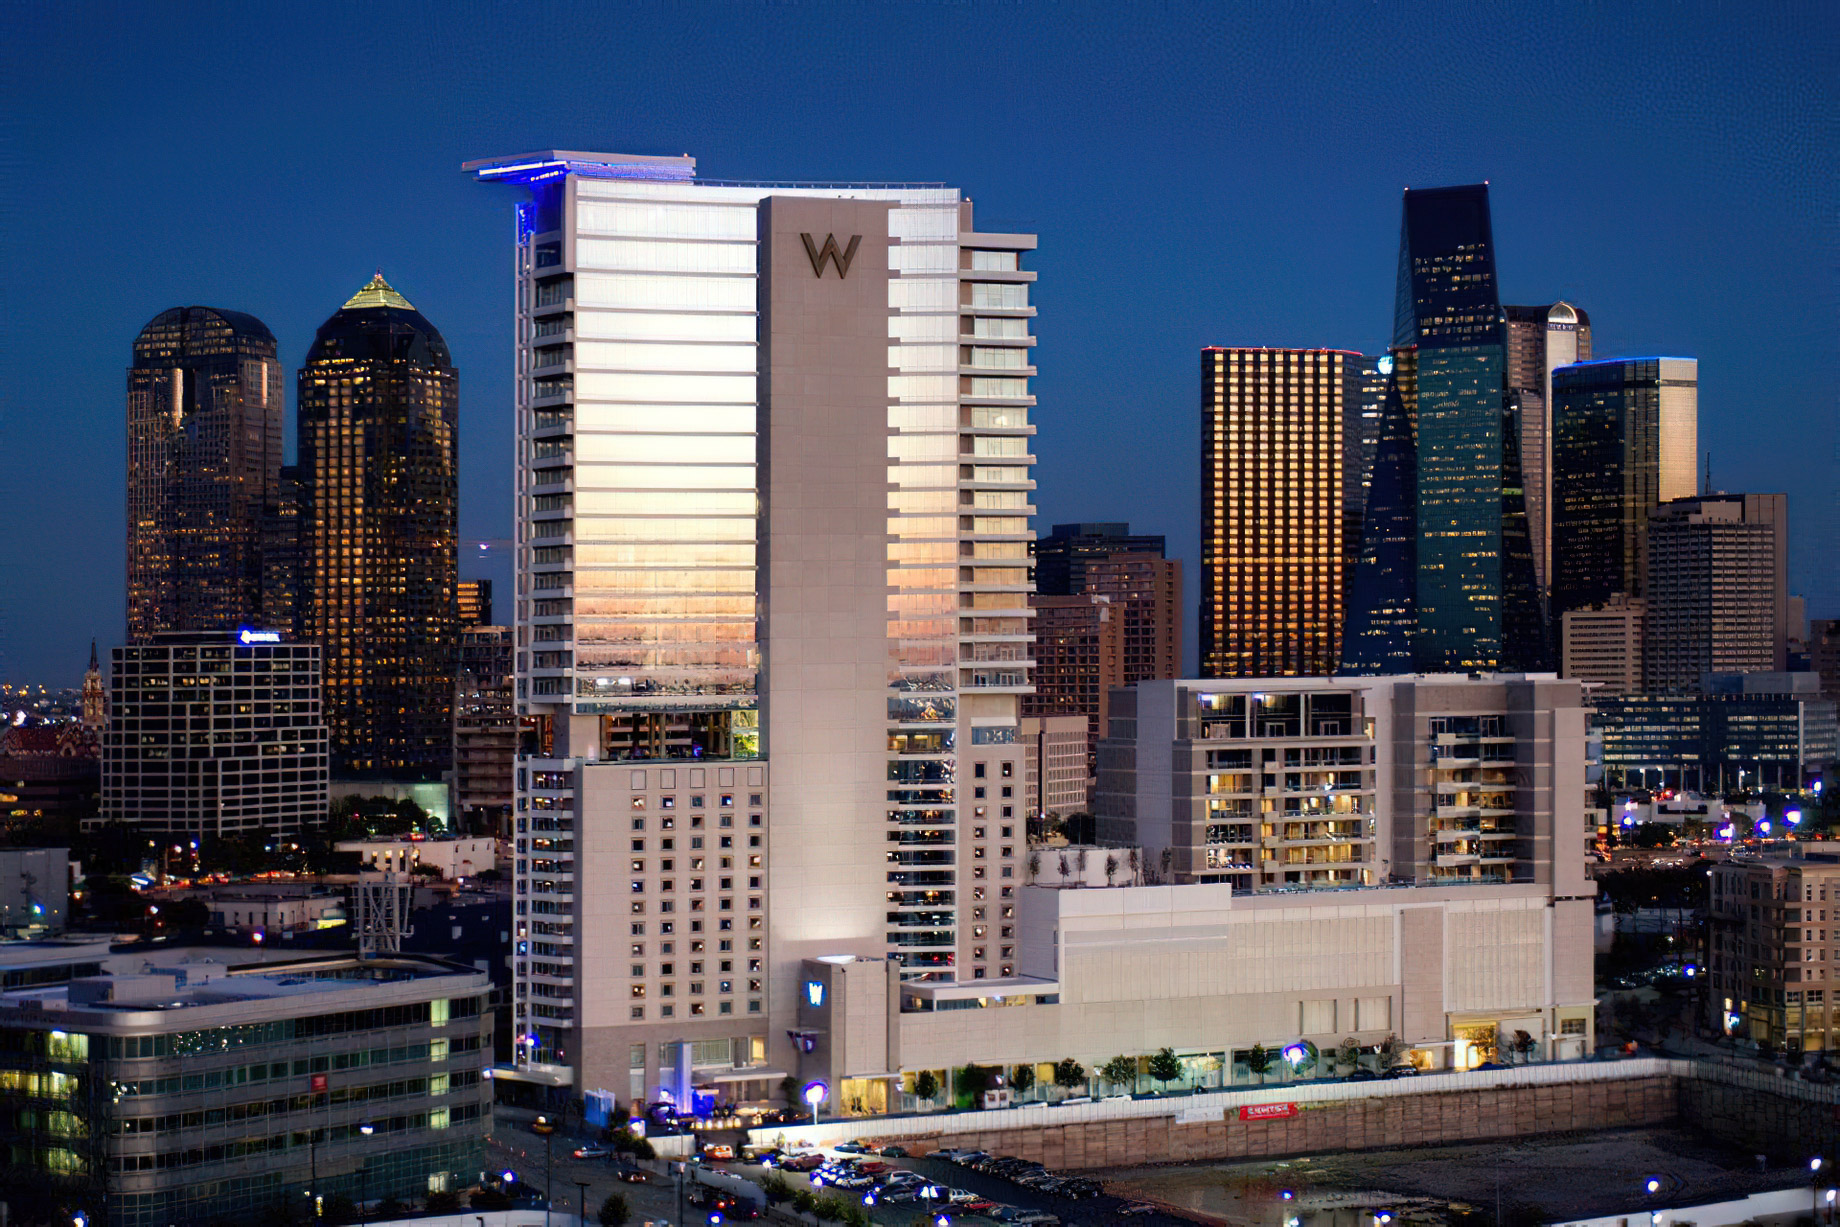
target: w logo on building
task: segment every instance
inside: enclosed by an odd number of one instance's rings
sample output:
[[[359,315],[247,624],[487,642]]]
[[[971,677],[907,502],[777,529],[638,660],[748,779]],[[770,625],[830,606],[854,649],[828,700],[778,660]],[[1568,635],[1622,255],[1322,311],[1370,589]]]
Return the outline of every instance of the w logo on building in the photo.
[[[861,241],[861,235],[851,236],[846,248],[840,250],[834,235],[828,233],[821,248],[816,244],[812,235],[802,232],[801,237],[811,262],[815,275],[821,278],[827,261],[835,265],[840,279],[846,278]]]

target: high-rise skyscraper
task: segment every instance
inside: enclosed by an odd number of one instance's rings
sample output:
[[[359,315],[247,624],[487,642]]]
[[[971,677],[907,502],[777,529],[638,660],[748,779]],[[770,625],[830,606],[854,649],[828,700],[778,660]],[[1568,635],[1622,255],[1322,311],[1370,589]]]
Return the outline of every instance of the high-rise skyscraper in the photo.
[[[488,625],[492,623],[493,604],[492,595],[492,581],[488,579],[459,580],[457,588],[459,625],[464,628]]]
[[[1616,594],[1641,597],[1645,584],[1648,517],[1657,504],[1691,496],[1696,492],[1697,422],[1697,361],[1689,358],[1635,358],[1584,363],[1557,368],[1551,379],[1553,536],[1565,545],[1554,557],[1550,574],[1552,616],[1604,603]]]
[[[1202,351],[1202,541],[1201,670],[1205,676],[1319,676],[1331,673],[1341,658],[1347,588],[1381,418],[1369,418],[1380,361],[1342,350],[1210,348]]]
[[[866,956],[899,980],[1003,980],[1015,974],[1013,914],[1027,832],[1018,702],[1029,686],[1030,332],[1031,235],[976,233],[969,204],[953,187],[698,184],[692,159],[550,152],[470,164],[482,180],[528,185],[517,228],[518,492],[516,624],[519,704],[535,725],[519,803],[515,980],[518,1063],[534,1076],[569,1065],[580,1084],[642,1095],[719,1078],[756,1098],[800,1059],[787,1038],[807,1000],[805,958]],[[885,1104],[886,1081],[832,1087],[833,1097]]]
[[[1699,689],[1705,674],[1783,671],[1786,667],[1788,628],[1787,563],[1788,526],[1785,494],[1716,494],[1684,498],[1663,504],[1650,513],[1648,525],[1645,661],[1646,689],[1653,693]]]
[[[451,763],[457,568],[457,374],[441,334],[378,274],[320,327],[298,379],[302,636],[323,647],[326,710],[334,777],[438,781]]]
[[[1106,736],[1112,688],[1124,685],[1125,631],[1123,613],[1109,597],[1094,595],[1052,596],[1038,594],[1034,597],[1032,693],[1022,696],[1021,712],[1028,717],[1082,716],[1087,722],[1087,775],[1096,771],[1096,750],[1099,739]]]
[[[1409,651],[1418,671],[1534,668],[1549,655],[1535,581],[1520,463],[1520,430],[1507,394],[1505,321],[1498,297],[1487,185],[1406,191],[1399,258],[1389,410],[1398,416],[1390,425],[1384,416],[1367,513],[1382,549],[1363,548],[1363,567],[1374,572],[1358,583],[1363,606],[1350,613],[1358,632],[1343,660],[1344,672],[1374,672],[1405,651],[1393,625],[1408,604],[1414,612]],[[1401,475],[1387,473],[1387,501],[1381,501],[1381,453],[1404,435],[1412,439],[1415,531],[1412,592],[1404,591],[1392,529],[1404,512]]]
[[[1167,553],[1163,535],[1132,534],[1127,522],[1093,522],[1054,525],[1050,533],[1035,543],[1035,587],[1039,594],[1057,596],[1077,595],[1086,591],[1086,569],[1090,561],[1122,553],[1145,553],[1161,558]]]
[[[1560,302],[1540,306],[1504,305],[1508,394],[1510,407],[1518,423],[1523,485],[1536,582],[1543,595],[1551,586],[1553,392],[1552,373],[1558,367],[1592,359],[1592,331],[1588,314],[1571,304]]]
[[[282,459],[284,396],[275,338],[262,321],[241,312],[193,306],[168,309],[149,322],[135,339],[127,383],[127,588],[129,637],[138,643],[161,631],[234,629],[257,621],[261,613],[261,519]]]
[[[281,631],[298,638],[302,617],[301,492],[298,465],[284,465],[279,470],[277,482],[264,509],[262,523],[262,626]]]

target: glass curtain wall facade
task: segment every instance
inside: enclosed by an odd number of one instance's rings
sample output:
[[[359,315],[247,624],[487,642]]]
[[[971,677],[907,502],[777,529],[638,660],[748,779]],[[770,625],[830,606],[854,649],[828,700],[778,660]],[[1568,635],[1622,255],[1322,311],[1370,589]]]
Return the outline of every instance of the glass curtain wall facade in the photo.
[[[439,780],[451,765],[451,724],[457,620],[457,376],[441,333],[378,275],[320,327],[298,379],[302,634],[324,648],[325,706],[332,737],[333,775],[342,778]]]
[[[1328,675],[1340,659],[1346,594],[1351,450],[1358,455],[1361,401],[1354,393],[1365,358],[1341,350],[1210,349],[1203,350],[1203,456],[1202,475],[1204,599],[1200,621],[1202,673],[1212,677]]]
[[[1416,348],[1416,377],[1406,411],[1416,434],[1417,531],[1415,664],[1420,671],[1536,668],[1548,653],[1537,597],[1519,460],[1520,434],[1507,399],[1504,319],[1498,296],[1487,185],[1408,191],[1405,196],[1395,316],[1394,349]]]
[[[1553,372],[1553,525],[1566,547],[1553,562],[1551,606],[1554,616],[1605,603],[1614,595],[1643,596],[1645,584],[1648,518],[1657,505],[1695,493],[1697,441],[1697,361],[1692,359],[1641,358],[1577,364]]]
[[[1562,302],[1538,306],[1505,305],[1508,392],[1510,404],[1518,423],[1526,504],[1536,583],[1543,596],[1552,586],[1552,501],[1554,410],[1552,375],[1556,368],[1592,359],[1592,328],[1588,314],[1571,304]]]
[[[873,935],[912,979],[1009,974],[1004,946],[962,926],[959,860],[978,859],[980,922],[1015,890],[998,824],[960,826],[960,772],[1021,783],[1018,704],[1030,683],[1032,273],[1019,263],[1033,236],[975,235],[960,191],[941,185],[772,185],[696,181],[692,159],[553,153],[468,164],[481,180],[527,186],[517,219],[517,704],[532,726],[521,757],[515,819],[518,1060],[529,1065],[569,1065],[593,935],[575,885],[595,868],[577,857],[581,762],[768,763],[773,730],[761,727],[763,553],[774,529],[760,514],[757,209],[770,196],[849,198],[892,202],[888,256],[865,248],[840,258],[889,261],[887,534],[886,807],[839,837],[887,847],[887,932]],[[772,796],[748,793],[757,871],[762,859],[799,853],[771,848]],[[657,965],[633,963],[631,1022],[655,1022]],[[635,877],[632,909],[656,908],[662,880]],[[814,235],[812,268],[838,274]]]
[[[262,528],[265,503],[273,496],[282,459],[284,396],[275,337],[259,319],[240,312],[197,306],[164,310],[137,335],[127,381],[127,606],[129,639],[142,643],[158,632],[231,629],[254,623],[262,613]]]

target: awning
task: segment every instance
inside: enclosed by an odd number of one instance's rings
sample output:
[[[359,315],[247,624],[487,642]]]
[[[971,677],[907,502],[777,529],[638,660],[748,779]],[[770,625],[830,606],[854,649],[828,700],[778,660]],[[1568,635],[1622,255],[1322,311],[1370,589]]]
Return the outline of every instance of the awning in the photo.
[[[718,1074],[705,1078],[698,1078],[697,1081],[704,1081],[712,1083],[736,1083],[760,1080],[780,1080],[788,1076],[786,1071],[764,1070],[739,1070]]]

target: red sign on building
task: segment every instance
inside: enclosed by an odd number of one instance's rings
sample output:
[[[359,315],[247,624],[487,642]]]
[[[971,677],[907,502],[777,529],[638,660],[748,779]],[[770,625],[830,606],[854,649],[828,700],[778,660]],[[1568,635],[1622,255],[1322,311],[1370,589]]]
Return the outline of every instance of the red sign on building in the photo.
[[[311,1077],[311,1092],[322,1092],[327,1090],[327,1075],[323,1074],[313,1074]]]
[[[1298,1115],[1298,1106],[1294,1103],[1268,1103],[1247,1106],[1239,1109],[1239,1120],[1244,1121],[1253,1121],[1289,1118]]]

